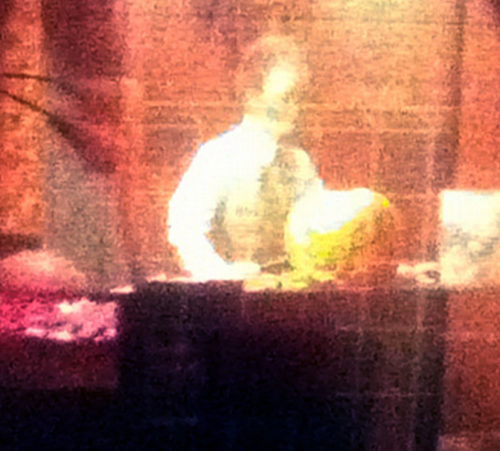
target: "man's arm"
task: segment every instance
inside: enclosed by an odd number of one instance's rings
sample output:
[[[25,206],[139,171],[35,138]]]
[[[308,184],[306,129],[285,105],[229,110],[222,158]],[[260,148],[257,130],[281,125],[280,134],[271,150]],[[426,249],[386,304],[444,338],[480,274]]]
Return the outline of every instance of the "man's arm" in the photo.
[[[231,174],[221,160],[224,154],[215,150],[212,146],[204,145],[198,152],[188,170],[183,177],[169,204],[169,241],[176,246],[182,259],[184,268],[189,271],[194,279],[199,280],[222,279],[241,279],[250,274],[258,271],[258,266],[250,263],[228,263],[217,254],[207,236],[218,204],[223,198]]]
[[[201,147],[189,168],[183,177],[169,204],[169,241],[177,247],[185,269],[190,271],[195,278],[205,278],[212,268],[221,266],[225,263],[215,252],[206,235],[210,228],[210,223],[219,200],[220,192],[218,174],[214,174],[216,168],[210,157],[210,149]]]

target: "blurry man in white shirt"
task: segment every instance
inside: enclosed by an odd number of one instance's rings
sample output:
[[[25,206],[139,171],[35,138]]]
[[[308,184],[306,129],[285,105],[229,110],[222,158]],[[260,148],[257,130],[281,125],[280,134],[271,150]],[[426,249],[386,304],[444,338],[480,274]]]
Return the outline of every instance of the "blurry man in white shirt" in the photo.
[[[362,210],[374,203],[374,193],[364,188],[344,193],[325,190],[307,153],[295,145],[294,132],[298,112],[297,95],[303,89],[307,74],[304,55],[290,38],[275,36],[268,36],[258,41],[248,53],[242,64],[244,77],[239,80],[246,87],[245,112],[241,122],[225,133],[201,146],[171,199],[169,206],[169,241],[177,247],[183,266],[194,280],[238,280],[256,276],[264,268],[277,267],[284,271],[291,255],[295,255],[294,266],[302,271],[312,262],[301,257],[309,246],[308,234],[315,231],[321,234],[341,228],[344,223],[353,219]]]

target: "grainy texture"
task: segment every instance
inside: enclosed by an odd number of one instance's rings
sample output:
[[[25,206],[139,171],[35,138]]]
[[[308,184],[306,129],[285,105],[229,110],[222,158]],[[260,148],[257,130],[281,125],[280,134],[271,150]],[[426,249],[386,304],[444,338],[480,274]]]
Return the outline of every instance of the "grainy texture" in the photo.
[[[155,284],[145,287],[123,301],[121,322],[125,339],[121,386],[130,397],[149,401],[138,405],[146,418],[162,414],[165,405],[195,422],[185,440],[191,440],[195,448],[207,443],[222,449],[263,446],[280,449],[323,448],[396,450],[407,449],[431,449],[437,444],[443,378],[444,328],[430,323],[428,317],[444,317],[446,306],[446,292],[437,290],[412,290],[381,287],[374,289],[324,289],[300,293],[283,292],[243,293],[238,283],[211,284]]]
[[[186,0],[125,1],[1,0],[0,11],[0,257],[48,245],[74,264],[75,270],[87,274],[92,289],[141,278],[158,270],[177,271],[180,262],[165,233],[169,199],[199,146],[242,119],[241,87],[236,84],[237,67],[246,46],[265,32],[290,34],[301,42],[307,53],[310,83],[301,95],[298,140],[313,160],[328,188],[343,189],[365,186],[387,195],[394,208],[394,262],[414,262],[438,259],[440,238],[439,192],[444,189],[499,189],[500,13],[495,0],[342,1]],[[217,390],[224,387],[218,376],[231,369],[224,358],[236,358],[241,335],[254,337],[256,349],[249,355],[268,371],[272,367],[275,386],[292,374],[299,394],[287,407],[298,409],[302,401],[312,418],[292,417],[308,431],[318,431],[316,441],[331,440],[322,425],[327,416],[350,418],[347,449],[362,443],[382,449],[432,449],[440,425],[440,450],[497,449],[500,424],[498,285],[448,293],[432,293],[427,303],[413,291],[388,293],[375,289],[352,298],[298,295],[289,298],[255,295],[255,304],[226,302],[223,314],[215,294],[207,307],[192,298],[187,311],[180,300],[190,296],[180,293],[164,312],[151,307],[130,314],[145,339],[157,346],[162,341],[146,334],[149,320],[155,333],[169,335],[175,344],[161,358],[171,363],[167,387],[197,387],[176,405],[185,409],[200,396],[211,393],[201,379],[204,374]],[[152,435],[188,448],[205,447],[191,439],[193,428],[208,428],[197,437],[209,437],[210,418],[199,427],[185,411],[144,428]],[[36,412],[68,415],[68,425],[85,424],[78,409],[66,406],[65,395],[27,395],[28,406],[43,406]],[[238,420],[226,430],[228,443],[257,445],[249,431],[269,431],[262,419],[250,417],[239,438],[235,438]],[[137,387],[149,387],[157,374],[162,391],[164,367],[153,367],[154,358],[146,355],[138,367]],[[97,417],[107,410],[119,416],[121,405],[111,394],[90,402],[84,394],[80,401]],[[27,400],[1,393],[3,403],[22,413]],[[16,339],[9,346],[29,359],[39,351]],[[314,404],[330,385],[336,386],[335,403]],[[281,424],[291,440],[305,446],[300,430]],[[291,364],[323,368],[309,379]],[[87,433],[99,437],[99,423],[88,422]],[[165,302],[164,292],[143,302]],[[360,424],[368,431],[361,439],[354,433]],[[40,357],[39,362],[50,379],[50,366]],[[235,330],[228,326],[234,320],[246,326]],[[388,394],[387,402],[374,402],[381,393]],[[234,340],[231,349],[224,348],[224,339]],[[417,394],[416,387],[428,387],[428,392]],[[125,439],[133,439],[133,432],[123,432]],[[74,373],[75,381],[89,380]],[[254,377],[243,374],[242,384]]]

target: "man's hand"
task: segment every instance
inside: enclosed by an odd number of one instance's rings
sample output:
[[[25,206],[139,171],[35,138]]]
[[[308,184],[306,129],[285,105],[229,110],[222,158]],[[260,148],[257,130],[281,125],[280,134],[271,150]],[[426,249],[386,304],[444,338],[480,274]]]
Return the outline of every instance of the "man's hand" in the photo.
[[[198,269],[200,270],[191,271],[191,275],[190,280],[193,281],[203,282],[213,280],[232,280],[236,281],[240,280],[244,280],[250,277],[253,277],[260,273],[260,267],[258,264],[251,262],[242,262],[228,263],[224,262],[223,264],[216,264]]]
[[[249,277],[254,276],[260,273],[260,267],[258,264],[251,262],[237,262],[229,264],[229,268],[230,273],[227,273],[232,275],[232,279],[237,280],[245,279]]]

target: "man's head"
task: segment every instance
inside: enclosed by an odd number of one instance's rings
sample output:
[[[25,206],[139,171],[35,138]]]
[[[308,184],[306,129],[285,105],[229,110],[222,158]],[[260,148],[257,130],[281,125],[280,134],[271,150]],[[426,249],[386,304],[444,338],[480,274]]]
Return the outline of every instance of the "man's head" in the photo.
[[[292,102],[296,101],[293,97],[298,91],[302,90],[307,79],[307,67],[305,53],[292,38],[287,36],[267,35],[260,38],[245,50],[241,61],[236,79],[237,89],[242,101],[246,104],[253,99],[262,97],[269,103],[282,100]]]

